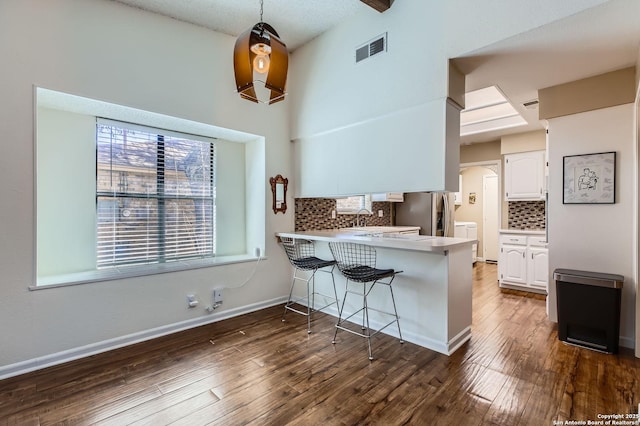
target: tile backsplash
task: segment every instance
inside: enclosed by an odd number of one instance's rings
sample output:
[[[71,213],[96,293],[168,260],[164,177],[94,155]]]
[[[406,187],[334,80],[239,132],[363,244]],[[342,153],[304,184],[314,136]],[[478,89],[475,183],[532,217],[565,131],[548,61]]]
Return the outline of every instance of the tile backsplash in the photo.
[[[542,230],[546,228],[545,207],[545,201],[508,201],[508,225],[509,229],[531,230]]]
[[[295,231],[301,231],[350,227],[357,216],[354,214],[338,214],[335,220],[331,218],[331,212],[336,209],[336,200],[329,198],[295,198]],[[391,226],[391,203],[387,202],[372,202],[372,208],[373,214],[360,217],[365,217],[367,226]],[[378,210],[383,210],[383,217],[378,216]]]

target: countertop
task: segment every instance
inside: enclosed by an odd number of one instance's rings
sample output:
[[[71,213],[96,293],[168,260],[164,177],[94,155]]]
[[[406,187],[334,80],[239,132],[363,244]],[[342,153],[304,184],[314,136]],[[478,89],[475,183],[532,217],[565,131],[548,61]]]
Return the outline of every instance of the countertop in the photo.
[[[499,232],[501,234],[515,234],[536,235],[546,235],[546,231],[538,229],[534,230],[511,229],[500,229]]]
[[[322,230],[294,232],[280,232],[275,234],[279,237],[300,238],[305,238],[311,240],[329,242],[351,242],[365,244],[377,247],[426,252],[443,253],[454,248],[468,246],[470,250],[472,244],[477,243],[477,240],[464,238],[439,237],[420,235],[406,235],[398,234],[386,235],[356,228],[344,228],[340,229]],[[415,227],[406,227],[408,230],[415,229]]]

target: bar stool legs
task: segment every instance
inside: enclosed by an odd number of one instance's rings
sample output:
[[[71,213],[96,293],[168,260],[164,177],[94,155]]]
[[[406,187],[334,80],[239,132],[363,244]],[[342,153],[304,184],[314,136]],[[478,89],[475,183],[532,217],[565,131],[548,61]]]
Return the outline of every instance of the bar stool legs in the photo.
[[[321,259],[315,256],[315,250],[313,242],[305,240],[281,237],[281,244],[294,270],[289,296],[284,308],[282,319],[284,323],[287,311],[292,311],[307,317],[307,333],[311,334],[311,316],[313,312],[320,311],[334,304],[338,307],[338,300],[333,271],[336,264],[336,260],[327,260]],[[331,277],[334,296],[325,295],[316,291],[315,284],[315,277],[317,272],[321,272],[330,273]],[[306,297],[294,297],[294,291],[296,281],[301,281],[305,283],[306,289]],[[322,307],[316,308],[316,296],[321,296],[326,304]],[[306,305],[306,310],[302,310],[294,305]]]
[[[292,311],[307,317],[307,333],[311,334],[311,316],[313,312],[320,311],[334,304],[338,305],[337,290],[336,292],[335,281],[333,271],[335,267],[333,264],[330,270],[317,269],[312,271],[310,276],[307,278],[297,275],[303,269],[295,268],[288,299],[286,303],[281,322],[285,322],[285,318],[287,311]],[[316,272],[325,272],[331,275],[332,284],[334,295],[330,296],[316,292],[315,287],[315,278]],[[296,298],[293,296],[296,280],[305,282],[307,295],[303,298]],[[316,294],[330,300],[330,302],[321,307],[316,308],[315,299]],[[307,309],[303,311],[295,307],[296,304],[301,305],[306,304]]]
[[[371,344],[371,337],[375,335],[394,323],[397,324],[400,343],[404,343],[401,332],[398,314],[392,287],[392,283],[397,273],[403,272],[390,269],[379,269],[375,268],[376,257],[375,248],[366,245],[351,243],[329,243],[330,248],[339,269],[346,278],[345,296],[341,305],[332,343],[336,343],[338,329],[366,338],[367,342],[369,360],[374,360]],[[369,306],[368,297],[376,284],[387,286],[389,289],[393,308],[393,312],[389,312]],[[362,298],[362,308],[343,318],[345,304],[349,294],[357,295]],[[374,311],[391,320],[375,331],[370,325],[369,311]],[[353,326],[349,327],[346,323],[362,311],[362,323],[360,332],[353,330]],[[353,285],[361,284],[361,290],[353,289]]]

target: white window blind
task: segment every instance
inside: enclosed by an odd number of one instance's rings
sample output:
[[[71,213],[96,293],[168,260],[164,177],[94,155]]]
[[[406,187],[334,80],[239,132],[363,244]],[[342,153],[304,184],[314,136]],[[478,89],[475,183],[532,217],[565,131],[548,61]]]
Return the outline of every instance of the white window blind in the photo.
[[[336,209],[338,213],[343,214],[354,214],[363,209],[367,209],[370,213],[372,208],[371,195],[369,194],[365,195],[342,198],[336,199]]]
[[[198,139],[190,135],[99,119],[97,125],[96,205],[97,209],[97,268],[131,264],[160,263],[186,259],[211,257],[215,255],[215,144],[211,141]]]

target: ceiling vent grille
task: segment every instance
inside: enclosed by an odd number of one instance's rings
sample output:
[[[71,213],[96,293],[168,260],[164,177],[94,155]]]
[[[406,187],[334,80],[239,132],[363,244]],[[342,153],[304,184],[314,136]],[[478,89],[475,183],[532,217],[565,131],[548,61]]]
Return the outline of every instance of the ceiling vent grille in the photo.
[[[523,106],[528,109],[534,109],[538,107],[539,101],[536,99],[535,99],[523,103]]]
[[[356,64],[364,60],[387,51],[387,33],[385,33],[379,36],[358,47],[355,52]]]

